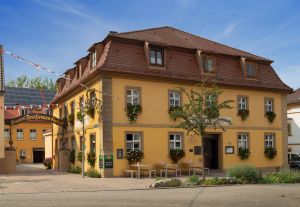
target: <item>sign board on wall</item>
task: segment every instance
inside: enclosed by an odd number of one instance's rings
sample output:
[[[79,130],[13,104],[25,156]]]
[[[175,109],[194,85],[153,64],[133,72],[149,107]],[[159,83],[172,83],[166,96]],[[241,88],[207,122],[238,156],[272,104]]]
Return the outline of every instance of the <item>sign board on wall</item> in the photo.
[[[104,168],[113,168],[113,155],[99,155],[99,168],[103,169]]]

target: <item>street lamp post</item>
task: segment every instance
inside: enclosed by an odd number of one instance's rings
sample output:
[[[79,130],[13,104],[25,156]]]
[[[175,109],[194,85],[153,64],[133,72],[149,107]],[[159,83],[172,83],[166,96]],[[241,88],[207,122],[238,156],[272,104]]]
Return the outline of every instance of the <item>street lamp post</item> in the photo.
[[[82,144],[81,142],[82,146],[82,178],[84,178],[84,173],[85,157],[85,131],[84,126],[85,128],[84,122],[85,124],[84,112],[84,108],[82,105]]]

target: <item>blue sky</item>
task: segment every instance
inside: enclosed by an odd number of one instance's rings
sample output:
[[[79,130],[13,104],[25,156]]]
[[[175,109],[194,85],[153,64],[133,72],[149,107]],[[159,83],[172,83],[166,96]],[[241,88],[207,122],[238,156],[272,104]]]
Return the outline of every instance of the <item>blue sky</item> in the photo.
[[[79,58],[86,55],[86,51],[91,44],[102,40],[110,30],[121,32],[152,27],[171,26],[216,41],[274,60],[273,66],[281,78],[294,89],[300,87],[300,0],[253,0],[249,1],[243,0],[206,1],[202,0],[154,0],[148,1],[118,0],[114,1],[94,0],[0,0],[0,43],[8,50],[42,65],[62,73],[67,69],[72,67],[73,63]],[[13,79],[19,75],[40,76],[48,76],[54,79],[58,78],[42,71],[38,71],[29,66],[10,57],[5,55],[6,79]]]

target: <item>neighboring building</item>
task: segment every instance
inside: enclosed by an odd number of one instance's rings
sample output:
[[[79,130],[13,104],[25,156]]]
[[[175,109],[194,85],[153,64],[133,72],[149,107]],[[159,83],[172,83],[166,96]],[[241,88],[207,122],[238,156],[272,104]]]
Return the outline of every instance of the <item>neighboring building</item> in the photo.
[[[25,121],[19,122],[21,123],[11,125],[12,121],[20,117],[30,114],[46,114],[50,115],[52,113],[48,103],[54,96],[56,92],[45,90],[32,89],[26,88],[6,87],[5,100],[5,125],[4,132],[5,146],[9,147],[12,140],[12,146],[16,148],[16,158],[18,162],[34,163],[38,163],[42,162],[44,158],[45,148],[45,144],[43,138],[43,134],[47,130],[52,129],[52,124],[41,120]]]
[[[0,158],[4,158],[4,140],[3,136],[4,130],[4,94],[4,69],[3,52],[3,48],[1,44],[0,47]]]
[[[273,61],[187,33],[171,27],[156,28],[122,33],[112,32],[101,42],[93,44],[88,50],[89,54],[76,62],[74,68],[67,70],[64,74],[73,81],[66,80],[61,78],[57,80],[58,92],[51,103],[59,105],[54,110],[54,116],[62,118],[79,111],[79,105],[83,104],[86,98],[86,90],[77,83],[87,84],[90,88],[104,92],[92,94],[102,101],[103,107],[101,119],[96,113],[95,118],[85,117],[85,141],[82,136],[82,126],[75,114],[75,122],[74,127],[70,126],[65,130],[53,124],[53,153],[57,155],[59,149],[74,149],[77,154],[84,147],[80,142],[84,143],[86,151],[95,150],[97,159],[95,168],[105,177],[120,176],[123,170],[128,168],[128,164],[124,156],[127,150],[140,149],[145,153],[143,163],[155,165],[164,162],[171,162],[168,156],[170,148],[181,148],[185,150],[186,155],[182,161],[192,161],[200,163],[204,158],[206,168],[215,169],[226,169],[232,166],[242,164],[248,164],[261,168],[271,168],[287,166],[287,137],[286,116],[287,96],[292,90],[280,80],[271,65]],[[187,98],[175,89],[180,86],[188,89],[195,88],[206,77],[217,82],[223,93],[218,99],[231,99],[235,101],[234,109],[222,111],[222,116],[231,117],[233,125],[225,127],[227,131],[209,129],[209,135],[204,138],[204,147],[205,157],[201,158],[201,137],[186,134],[184,130],[171,127],[176,123],[169,117],[169,106],[181,106],[187,102]],[[138,115],[137,123],[130,123],[126,114],[126,107],[128,103],[142,105],[142,112]],[[245,147],[250,149],[251,154],[248,160],[242,161],[237,154],[238,147]],[[264,152],[265,147],[273,147],[277,149],[277,156],[271,160],[265,157]],[[99,157],[114,157],[109,168],[102,166],[103,162],[99,163]],[[239,109],[249,110],[249,117],[244,121],[236,114]],[[276,113],[276,118],[271,124],[265,115],[268,110]],[[57,166],[57,157],[53,164]],[[76,165],[81,164],[76,160]]]
[[[288,120],[288,144],[289,152],[300,153],[300,88],[293,93],[288,95],[288,108],[287,112]]]

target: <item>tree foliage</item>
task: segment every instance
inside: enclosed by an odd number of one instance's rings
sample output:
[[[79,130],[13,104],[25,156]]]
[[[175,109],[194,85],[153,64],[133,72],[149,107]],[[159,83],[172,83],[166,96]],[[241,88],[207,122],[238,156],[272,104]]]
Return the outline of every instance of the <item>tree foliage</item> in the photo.
[[[188,98],[188,102],[181,107],[176,109],[171,112],[171,116],[174,120],[179,118],[182,121],[174,127],[179,128],[186,129],[188,134],[192,132],[203,137],[206,133],[207,128],[213,128],[215,129],[220,128],[224,131],[223,124],[231,124],[231,119],[220,116],[220,111],[224,109],[232,109],[231,103],[233,103],[233,100],[226,100],[219,102],[218,98],[222,93],[215,84],[209,87],[204,81],[199,87],[198,85],[199,90],[195,90],[191,89],[190,92],[183,88],[179,88],[182,93]]]
[[[28,88],[45,89],[55,91],[55,85],[52,79],[50,79],[47,77],[32,77],[32,78],[25,75],[17,77],[15,80],[11,80],[7,81],[6,85],[10,87],[15,87]]]

